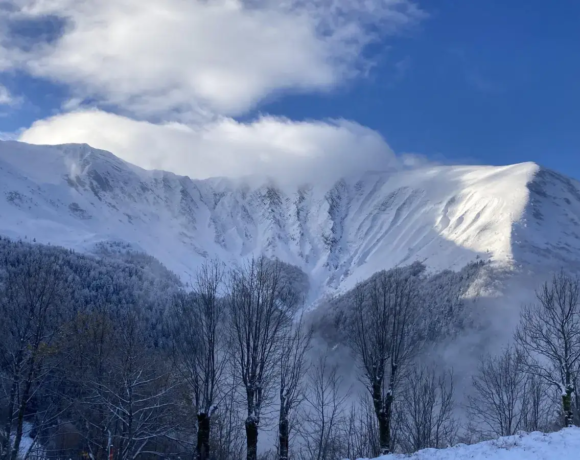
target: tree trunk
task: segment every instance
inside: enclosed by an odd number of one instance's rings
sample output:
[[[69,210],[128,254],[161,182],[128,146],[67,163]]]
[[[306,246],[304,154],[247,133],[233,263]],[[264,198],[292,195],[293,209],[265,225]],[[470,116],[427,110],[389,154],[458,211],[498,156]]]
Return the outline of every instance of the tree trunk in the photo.
[[[31,392],[33,375],[34,363],[34,359],[32,362],[31,369],[28,375],[19,408],[17,420],[15,437],[14,442],[12,449],[11,460],[17,460],[23,435],[23,429],[24,417],[27,407],[28,400]]]
[[[246,419],[245,426],[247,442],[247,460],[257,460],[257,454],[258,432],[258,423],[255,417],[250,416]]]
[[[395,384],[398,367],[396,363],[392,363],[391,366],[391,373],[389,383],[389,388],[385,400],[383,409],[384,419],[383,425],[381,429],[381,436],[380,440],[381,444],[381,454],[386,455],[391,453],[391,431],[394,395]]]
[[[281,415],[279,423],[279,460],[288,460],[289,452],[289,425],[287,417]]]
[[[18,386],[18,378],[16,372],[12,383],[7,413],[6,420],[2,442],[2,453],[3,459],[9,459],[11,456],[11,445],[10,441],[12,430],[12,418],[14,410],[17,390]],[[17,367],[17,372],[19,372],[19,367]]]
[[[383,451],[382,454],[385,455],[391,453],[391,433],[392,415],[393,397],[392,388],[387,395],[385,404],[384,425],[384,441],[381,437],[381,447]]]
[[[390,431],[389,420],[384,413],[379,416],[378,417],[379,437],[380,451],[379,455],[386,455],[390,453]]]
[[[199,413],[197,419],[198,417],[198,428],[197,443],[196,450],[197,460],[208,460],[210,452],[210,416],[206,413]]]
[[[379,434],[379,447],[380,451],[375,453],[378,455],[387,455],[390,451],[390,440],[388,420],[387,419],[385,410],[385,406],[382,395],[382,380],[376,380],[372,387],[372,393],[373,403],[378,424]]]
[[[572,395],[574,390],[571,384],[566,386],[565,392],[562,396],[562,401],[564,416],[564,427],[570,427],[574,425],[574,415],[572,407]]]
[[[23,435],[24,406],[26,405],[23,402],[19,410],[17,421],[16,431],[13,445],[12,446],[11,460],[17,460]]]

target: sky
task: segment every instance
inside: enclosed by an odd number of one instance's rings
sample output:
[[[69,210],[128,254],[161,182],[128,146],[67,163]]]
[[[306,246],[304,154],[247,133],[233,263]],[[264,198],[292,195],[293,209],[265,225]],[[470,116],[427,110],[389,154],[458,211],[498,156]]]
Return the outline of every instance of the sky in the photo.
[[[256,174],[318,178],[323,173],[334,177],[359,170],[414,166],[427,163],[500,165],[532,161],[580,179],[580,10],[580,1],[547,2],[538,0],[308,0],[0,0],[0,138],[47,144],[78,142],[105,149],[141,167],[165,169],[199,178]]]

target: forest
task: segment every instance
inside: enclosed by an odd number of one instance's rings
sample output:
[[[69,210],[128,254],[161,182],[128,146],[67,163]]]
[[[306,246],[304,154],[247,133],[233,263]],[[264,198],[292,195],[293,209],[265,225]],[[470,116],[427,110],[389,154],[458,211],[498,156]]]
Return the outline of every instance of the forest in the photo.
[[[183,282],[152,257],[113,244],[98,246],[93,254],[82,254],[62,248],[0,238],[0,460],[74,459],[123,460],[169,458],[199,460],[336,460],[365,458],[475,442],[525,431],[553,431],[578,423],[578,379],[580,375],[580,281],[561,271],[537,288],[535,303],[522,307],[520,321],[510,345],[497,355],[482,355],[465,396],[457,397],[454,368],[435,365],[428,355],[437,343],[476,325],[465,294],[484,263],[472,264],[459,272],[428,273],[421,263],[377,273],[345,294],[329,300],[325,308],[312,312],[303,305],[309,280],[298,268],[262,256],[231,268],[218,261],[207,261],[190,281]],[[354,362],[354,377],[341,372],[340,360]]]

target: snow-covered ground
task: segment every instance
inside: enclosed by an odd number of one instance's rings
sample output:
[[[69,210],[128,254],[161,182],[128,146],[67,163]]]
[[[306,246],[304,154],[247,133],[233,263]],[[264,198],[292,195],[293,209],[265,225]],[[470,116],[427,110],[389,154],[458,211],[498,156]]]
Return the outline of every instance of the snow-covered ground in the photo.
[[[23,422],[23,435],[21,441],[19,452],[21,458],[25,458],[33,449],[39,447],[35,443],[33,438],[31,437],[31,433],[34,428],[32,424],[28,422]]]
[[[420,260],[433,270],[462,268],[467,262],[483,259],[509,269],[525,265],[545,269],[580,264],[580,184],[532,163],[500,167],[482,166],[438,166],[411,170],[374,172],[342,179],[331,187],[315,184],[280,188],[265,179],[226,179],[195,180],[160,171],[146,171],[86,145],[36,146],[15,142],[0,142],[0,234],[85,250],[102,241],[120,241],[151,254],[187,280],[205,258],[211,257],[235,263],[263,252],[297,266],[309,275],[313,289],[310,302],[325,294],[345,290],[379,270]]]
[[[502,460],[580,460],[580,428],[568,428],[555,433],[546,434],[537,432],[500,438],[496,440],[484,442],[472,445],[460,445],[445,449],[427,449],[408,456],[398,455],[381,457],[377,460]]]

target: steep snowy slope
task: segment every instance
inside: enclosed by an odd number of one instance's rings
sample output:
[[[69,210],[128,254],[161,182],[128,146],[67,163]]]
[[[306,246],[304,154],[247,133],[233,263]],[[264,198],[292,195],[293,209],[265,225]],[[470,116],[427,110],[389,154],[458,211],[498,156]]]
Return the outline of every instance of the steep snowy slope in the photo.
[[[543,268],[574,264],[580,259],[580,184],[531,163],[502,167],[476,166],[443,166],[404,171],[377,172],[343,179],[329,188],[313,184],[282,190],[267,180],[235,180],[222,178],[199,181],[161,171],[146,171],[122,161],[110,153],[93,149],[86,145],[35,146],[14,142],[0,142],[0,234],[16,238],[27,238],[84,250],[101,241],[124,241],[156,257],[177,273],[188,277],[205,257],[214,257],[233,262],[264,252],[298,266],[310,276],[314,289],[311,301],[326,292],[346,289],[380,269],[420,260],[433,269],[458,268],[480,257],[503,267],[539,266]]]

